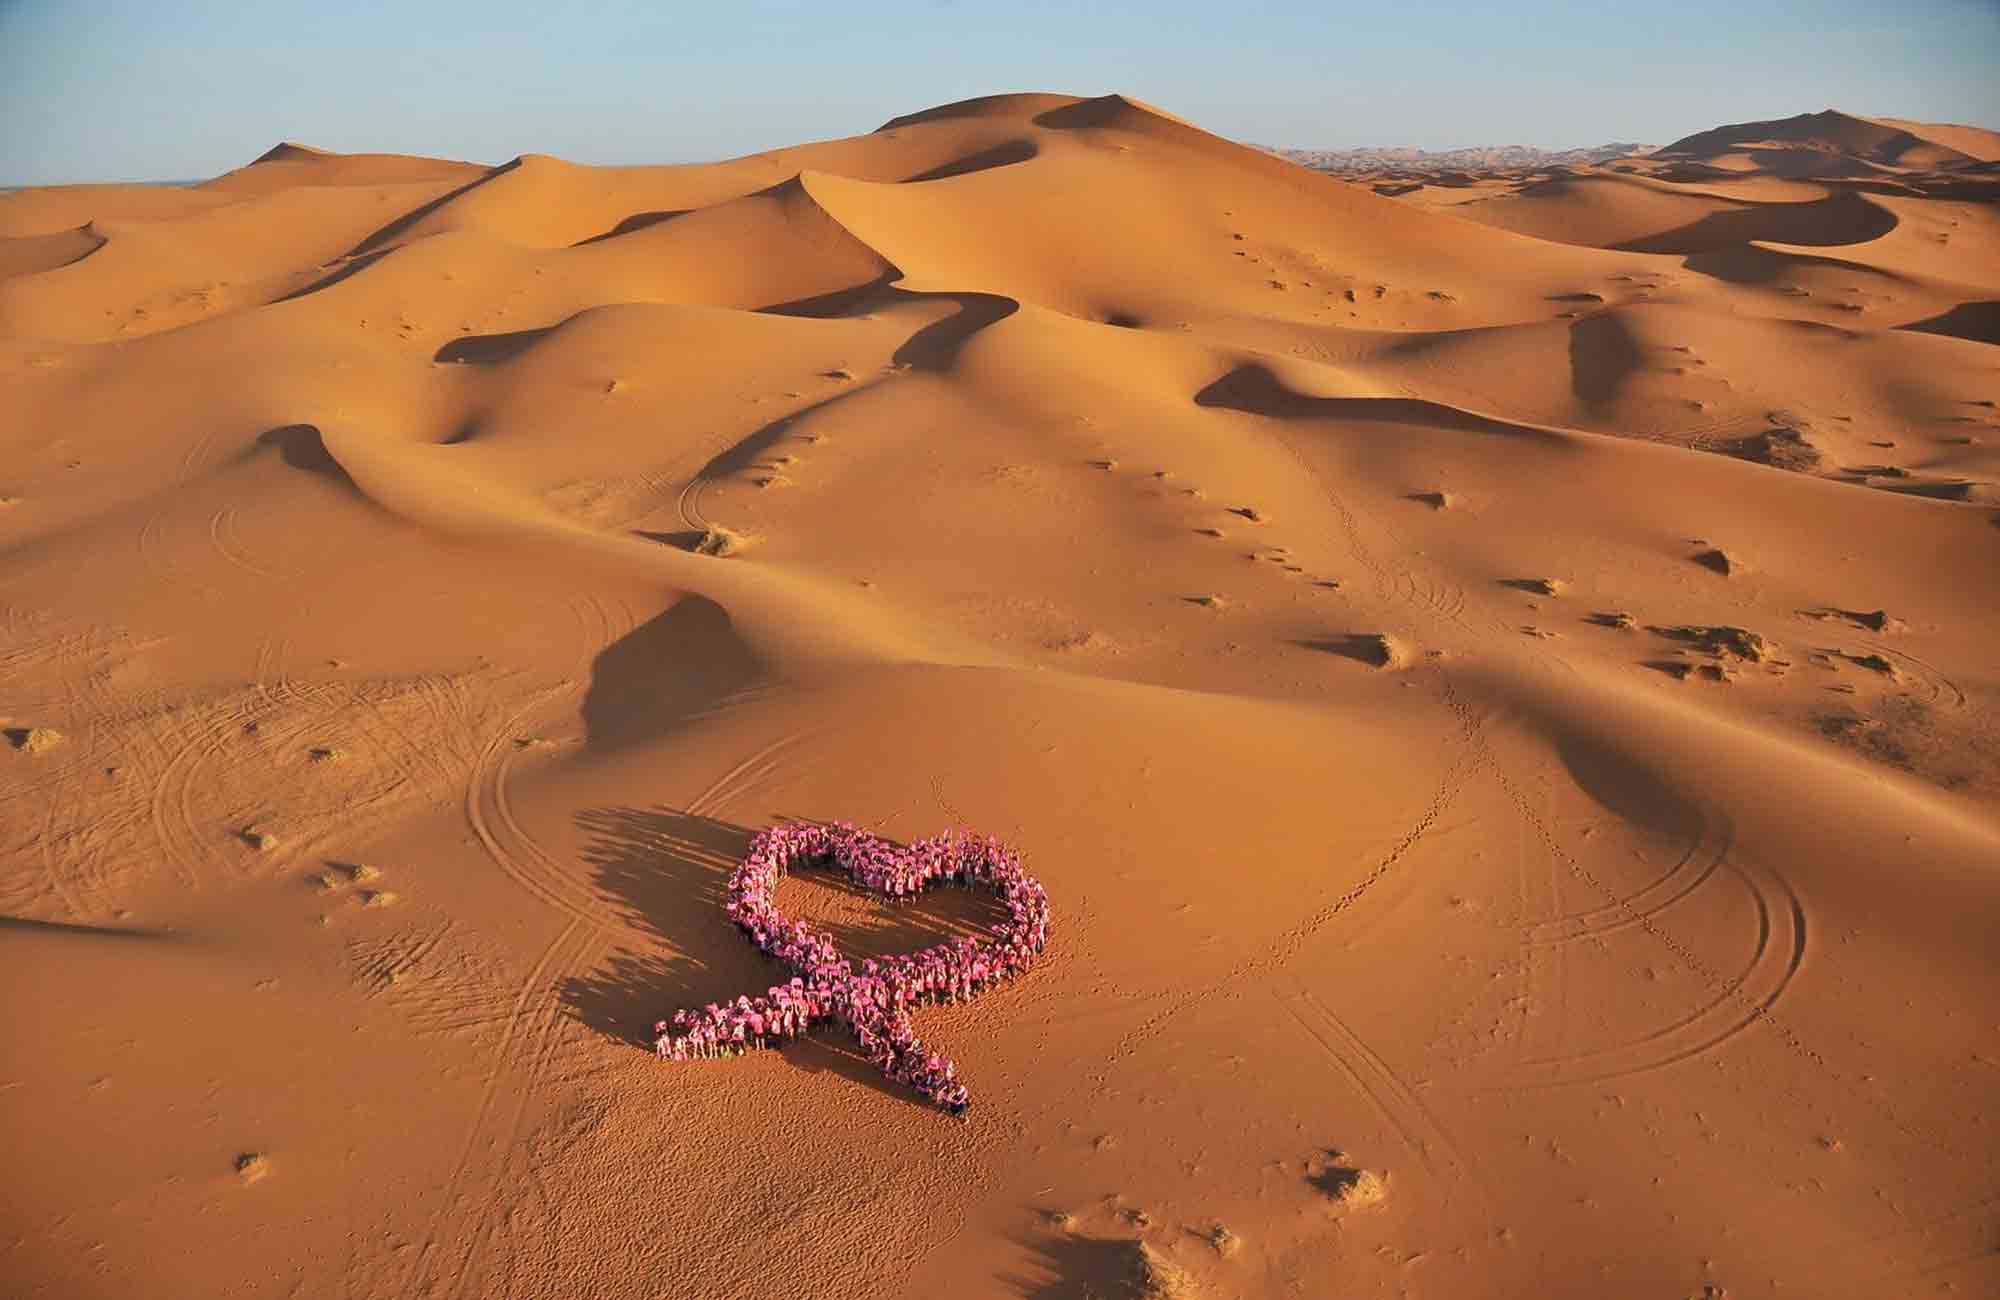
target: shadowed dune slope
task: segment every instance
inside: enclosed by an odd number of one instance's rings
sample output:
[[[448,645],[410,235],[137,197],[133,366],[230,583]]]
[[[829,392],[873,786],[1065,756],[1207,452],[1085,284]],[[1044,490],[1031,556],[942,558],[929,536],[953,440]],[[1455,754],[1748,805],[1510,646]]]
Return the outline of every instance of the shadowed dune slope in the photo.
[[[1875,120],[1827,110],[1784,119],[1729,125],[1690,135],[1660,148],[1658,154],[1704,160],[1761,146],[1798,147],[1881,165],[1926,168],[1955,165],[1990,157],[1988,153],[1967,154],[1928,134],[1922,124]],[[1965,131],[1945,126],[1943,132]]]
[[[2000,161],[2000,131],[1966,125],[1927,123],[1895,118],[1875,118],[1882,125],[1905,131],[1975,159],[1986,162]]]

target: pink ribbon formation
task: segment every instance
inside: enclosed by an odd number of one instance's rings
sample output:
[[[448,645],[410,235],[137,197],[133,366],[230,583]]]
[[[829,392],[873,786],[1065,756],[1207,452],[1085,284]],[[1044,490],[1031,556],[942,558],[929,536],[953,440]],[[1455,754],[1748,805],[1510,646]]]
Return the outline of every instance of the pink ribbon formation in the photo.
[[[655,1023],[658,1057],[679,1061],[727,1056],[788,1041],[830,1021],[848,1025],[871,1063],[953,1115],[964,1115],[971,1098],[949,1058],[927,1049],[911,1024],[910,1009],[923,1004],[961,1001],[1024,971],[1045,950],[1051,912],[1044,887],[1022,869],[1019,853],[994,838],[948,833],[901,847],[849,825],[793,822],[760,832],[728,883],[728,915],[759,949],[798,972],[760,997],[743,996]],[[1009,917],[986,938],[962,938],[901,955],[855,962],[843,956],[828,932],[781,914],[774,901],[778,880],[788,869],[806,865],[833,868],[892,900],[906,900],[941,882],[988,889],[1002,899]]]

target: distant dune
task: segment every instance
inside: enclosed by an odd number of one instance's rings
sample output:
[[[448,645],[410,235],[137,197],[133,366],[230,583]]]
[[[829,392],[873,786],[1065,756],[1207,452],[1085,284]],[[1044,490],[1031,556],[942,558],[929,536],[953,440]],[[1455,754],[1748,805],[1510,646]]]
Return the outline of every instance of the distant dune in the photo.
[[[593,167],[528,153],[498,165],[281,146],[196,186],[68,186],[0,194],[0,988],[6,1004],[1,1221],[9,1295],[415,1297],[1849,1297],[1994,1293],[2000,795],[2000,227],[1993,132],[1829,113],[1701,131],[1652,154],[1377,156],[1349,182],[1222,138],[1133,98],[994,95],[899,116],[875,131],[702,166]],[[786,979],[728,920],[726,880],[760,828],[841,818],[903,842],[961,826],[1001,836],[1049,891],[1051,946],[1021,979],[914,1017],[974,1090],[963,1121],[888,1079],[840,1032],[730,1059],[654,1060],[654,1023]],[[776,894],[857,963],[979,933],[1001,905],[959,888],[896,904],[809,870]]]
[[[1856,167],[1925,170],[1948,170],[2000,157],[2000,134],[1975,128],[1860,117],[1830,110],[1783,119],[1723,126],[1683,138],[1659,149],[1659,156],[1684,158],[1734,169],[1754,166],[1791,175],[1821,167],[1825,175]]]
[[[1411,147],[1301,148],[1266,147],[1268,151],[1317,170],[1338,174],[1433,175],[1443,173],[1486,173],[1601,164],[1612,160],[1651,152],[1654,146],[1627,142],[1556,150],[1518,145],[1476,146],[1434,151]]]

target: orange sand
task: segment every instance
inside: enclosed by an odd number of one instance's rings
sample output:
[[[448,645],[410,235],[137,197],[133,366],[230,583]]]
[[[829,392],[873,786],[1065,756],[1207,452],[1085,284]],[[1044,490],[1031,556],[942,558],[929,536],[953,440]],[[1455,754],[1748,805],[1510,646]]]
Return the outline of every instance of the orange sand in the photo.
[[[1207,1296],[1892,1296],[1999,1289],[2000,981],[1992,924],[2000,891],[2000,224],[1992,133],[1836,115],[1708,133],[1633,162],[1383,197],[1227,142],[1132,100],[1041,95],[984,99],[902,118],[874,133],[710,166],[591,168],[531,155],[498,167],[287,147],[197,188],[73,187],[0,196],[0,972],[5,1001],[0,1267],[12,1296],[1106,1297],[1183,1284]],[[1019,845],[1055,901],[1055,946],[1024,982],[918,1019],[976,1088],[963,1124],[886,1085],[836,1036],[735,1062],[660,1065],[641,1046],[656,1016],[766,985],[775,974],[722,920],[717,886],[753,831],[783,817],[848,818],[908,838],[963,822]],[[784,897],[864,951],[898,951],[967,918],[949,899],[897,912],[806,878]],[[742,539],[727,557],[700,553],[710,526]]]

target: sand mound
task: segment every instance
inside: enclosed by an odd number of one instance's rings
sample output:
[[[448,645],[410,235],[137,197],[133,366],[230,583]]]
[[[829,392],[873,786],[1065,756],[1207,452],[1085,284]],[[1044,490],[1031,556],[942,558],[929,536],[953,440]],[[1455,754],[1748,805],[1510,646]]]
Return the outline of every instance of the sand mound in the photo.
[[[1133,1274],[1133,1284],[1138,1300],[1191,1300],[1202,1292],[1191,1274],[1148,1243],[1138,1243]]]
[[[39,755],[54,749],[64,743],[65,738],[61,732],[46,726],[7,728],[4,733],[9,742],[15,750],[32,755]]]

